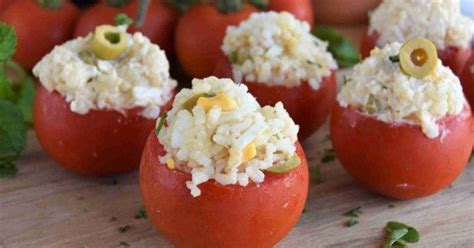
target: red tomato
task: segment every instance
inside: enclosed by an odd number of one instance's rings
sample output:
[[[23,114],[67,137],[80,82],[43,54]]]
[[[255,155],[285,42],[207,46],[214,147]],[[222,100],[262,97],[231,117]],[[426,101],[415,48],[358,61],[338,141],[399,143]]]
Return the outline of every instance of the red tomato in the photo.
[[[222,56],[221,46],[227,27],[233,25],[237,25],[242,21],[248,18],[250,14],[258,11],[252,5],[244,4],[239,12],[227,13],[220,13],[215,6],[208,4],[199,4],[192,7],[182,15],[178,23],[176,31],[175,44],[176,52],[178,59],[186,74],[191,77],[196,78],[203,78],[211,75],[220,56]]]
[[[302,212],[307,197],[308,187],[308,170],[306,158],[300,144],[297,142],[297,153],[302,162],[296,169],[286,174],[279,175],[266,173],[264,182],[259,184],[251,183],[245,187],[234,185],[223,186],[212,180],[199,185],[202,192],[200,196],[194,198],[186,186],[186,181],[191,181],[191,175],[177,170],[171,170],[159,162],[159,156],[164,155],[164,148],[152,132],[145,147],[140,168],[140,186],[145,208],[151,221],[165,238],[177,247],[224,247],[228,248],[237,247],[271,247],[284,237],[297,222]]]
[[[145,118],[139,115],[143,108],[137,108],[126,110],[122,113],[116,111],[102,110],[98,111],[92,110],[84,116],[70,111],[70,104],[57,92],[50,92],[40,85],[37,90],[33,115],[34,128],[38,139],[44,150],[60,165],[68,169],[84,174],[104,175],[129,171],[138,167],[142,151],[148,135],[155,126],[155,120]],[[171,101],[161,109],[165,111],[171,108]]]
[[[314,17],[312,4],[312,0],[270,0],[268,4],[268,9],[274,11],[280,12],[285,11],[292,13],[297,19],[303,20],[309,23],[311,27],[314,25]]]
[[[342,25],[353,26],[358,24],[367,23],[368,17],[368,12],[378,6],[381,0],[364,0],[360,1],[348,0],[314,0],[314,6],[316,21],[323,24]]]
[[[319,89],[315,90],[306,82],[294,87],[290,87],[274,85],[270,86],[266,84],[250,82],[244,82],[248,87],[249,91],[257,100],[261,106],[269,105],[273,106],[280,100],[296,124],[301,125],[298,136],[300,140],[304,140],[316,131],[323,125],[329,114],[331,108],[335,101],[337,84],[335,71],[333,71],[330,76],[323,78]],[[223,78],[232,78],[232,74],[231,67],[227,59],[221,58],[214,71],[214,75]]]
[[[450,185],[462,171],[467,163],[471,153],[474,135],[473,122],[468,103],[460,114],[442,119],[439,123],[445,131],[438,138],[430,139],[422,132],[420,127],[406,124],[388,124],[371,117],[367,116],[352,108],[345,108],[335,103],[331,116],[331,137],[337,157],[346,170],[358,181],[372,191],[387,196],[399,199],[411,199],[431,195]]]
[[[17,36],[17,43],[16,52],[13,59],[28,69],[30,69],[45,55],[53,49],[55,45],[62,44],[71,38],[74,25],[79,14],[79,10],[70,1],[63,1],[60,9],[48,9],[39,5],[38,1],[34,0],[24,0],[20,1],[15,1],[4,11],[0,15],[0,20],[11,26],[15,29]]]
[[[444,65],[449,67],[456,75],[460,75],[465,63],[466,63],[469,58],[471,54],[471,48],[469,48],[462,50],[453,47],[449,47],[442,50],[438,49],[438,56],[442,61]],[[361,42],[361,52],[363,59],[369,56],[372,49],[376,46],[379,35],[375,32],[371,34],[366,33]]]
[[[129,29],[129,33],[141,32],[151,40],[165,50],[168,56],[174,53],[174,49],[173,45],[174,41],[174,30],[177,22],[178,14],[176,10],[167,7],[160,1],[151,1],[148,10],[143,27],[140,29],[136,29],[135,25],[132,24]],[[115,24],[114,17],[120,13],[124,13],[135,19],[139,2],[138,0],[132,0],[128,5],[121,7],[117,7],[109,6],[104,0],[85,10],[80,17],[75,29],[74,34],[76,36],[84,36],[91,32],[93,32],[96,26],[104,24]]]
[[[0,0],[0,12],[1,12],[6,9],[6,7],[10,5],[13,1],[14,3],[14,0]]]
[[[460,78],[463,89],[463,91],[467,99],[471,105],[474,104],[474,54],[473,54],[466,64]]]

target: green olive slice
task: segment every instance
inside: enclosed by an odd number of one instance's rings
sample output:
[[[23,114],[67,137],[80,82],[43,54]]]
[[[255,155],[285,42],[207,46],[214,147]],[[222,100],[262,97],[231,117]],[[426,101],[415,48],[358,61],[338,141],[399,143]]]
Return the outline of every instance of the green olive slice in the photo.
[[[300,165],[301,161],[297,154],[295,154],[288,160],[287,161],[278,163],[269,168],[265,169],[268,171],[277,174],[282,174],[287,173],[293,170]]]

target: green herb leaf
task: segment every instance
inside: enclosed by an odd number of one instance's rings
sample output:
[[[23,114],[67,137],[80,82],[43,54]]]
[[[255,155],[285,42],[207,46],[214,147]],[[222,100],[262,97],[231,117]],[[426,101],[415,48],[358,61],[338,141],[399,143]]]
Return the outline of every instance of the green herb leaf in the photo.
[[[420,237],[420,236],[417,230],[414,228],[405,224],[399,222],[395,222],[391,221],[393,222],[388,222],[386,226],[386,231],[390,233],[395,231],[399,229],[407,229],[408,232],[403,237],[403,241],[410,243],[415,243],[419,241]]]
[[[343,78],[343,85],[345,85],[352,79],[348,77],[349,76],[344,75]]]
[[[309,169],[310,176],[312,180],[313,181],[317,184],[319,184],[323,182],[320,171],[320,166],[310,166]]]
[[[11,102],[4,100],[0,100],[0,177],[7,177],[16,175],[17,170],[14,163],[20,156],[26,144],[26,128],[24,124],[23,116],[21,110]]]
[[[127,225],[120,226],[118,230],[119,230],[120,233],[123,233],[127,231],[131,228],[131,226],[127,224]]]
[[[397,242],[403,241],[402,240],[403,236],[404,236],[408,233],[408,229],[404,228],[400,228],[402,229],[397,229],[390,232],[388,237],[386,241],[385,240],[384,248],[391,248]]]
[[[321,160],[322,163],[325,163],[335,160],[336,155],[334,149],[332,148],[328,148],[330,149],[325,149],[323,155],[322,159]]]
[[[16,43],[16,35],[13,28],[1,22],[0,23],[0,62],[3,62],[7,60],[15,53]]]
[[[147,219],[147,215],[146,211],[143,206],[139,208],[137,214],[135,215],[135,219]]]
[[[132,24],[133,24],[134,21],[128,15],[124,13],[120,13],[114,17],[114,20],[117,26],[121,25],[125,25],[128,26]]]
[[[16,105],[18,106],[22,113],[24,118],[25,123],[29,125],[32,125],[32,120],[33,104],[35,96],[35,86],[33,80],[29,77],[25,77],[21,82],[21,86],[18,92],[16,101]]]
[[[343,68],[350,67],[359,62],[360,60],[359,54],[349,39],[348,39],[334,29],[330,27],[326,26],[317,26],[313,31],[314,35],[322,40],[327,41],[329,44],[328,49],[332,54],[338,63],[339,67]]]
[[[347,224],[346,222],[347,227],[350,227],[355,225],[359,223],[358,222],[357,218],[353,217],[352,217],[348,219]]]
[[[128,243],[124,241],[120,241],[119,245],[125,247],[129,247],[130,246],[129,243]]]
[[[390,61],[394,63],[399,62],[400,62],[400,58],[398,54],[397,55],[391,56],[389,58]]]
[[[216,94],[212,92],[205,92],[207,93],[203,93],[197,94],[195,95],[190,98],[184,103],[183,104],[182,108],[187,110],[191,112],[192,112],[192,110],[196,105],[199,98],[202,97],[210,98],[216,96]]]
[[[156,135],[160,135],[159,134],[162,128],[163,127],[167,117],[167,112],[166,112],[162,114],[160,118],[157,126],[155,132]]]
[[[364,213],[361,210],[361,206],[357,206],[359,207],[356,207],[344,213],[343,215],[347,217],[359,217],[359,213],[360,214]]]

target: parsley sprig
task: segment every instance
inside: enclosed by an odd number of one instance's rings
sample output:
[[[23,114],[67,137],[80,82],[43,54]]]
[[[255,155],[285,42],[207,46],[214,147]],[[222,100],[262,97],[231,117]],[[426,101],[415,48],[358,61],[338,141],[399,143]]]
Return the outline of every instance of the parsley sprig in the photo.
[[[420,236],[418,232],[415,228],[399,222],[394,222],[392,221],[387,223],[385,229],[388,235],[386,240],[384,244],[384,248],[401,247],[407,247],[406,243],[416,243],[420,240]]]

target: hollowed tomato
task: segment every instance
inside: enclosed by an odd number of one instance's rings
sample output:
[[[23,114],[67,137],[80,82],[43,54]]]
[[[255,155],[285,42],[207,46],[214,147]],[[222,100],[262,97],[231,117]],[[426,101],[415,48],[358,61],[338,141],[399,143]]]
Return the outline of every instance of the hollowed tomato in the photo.
[[[143,108],[137,108],[125,110],[121,113],[113,110],[91,110],[84,116],[70,111],[70,104],[57,92],[50,92],[40,85],[37,90],[34,107],[33,117],[34,127],[39,142],[50,157],[60,165],[66,168],[82,174],[89,174],[102,175],[126,172],[134,169],[139,166],[142,151],[149,133],[154,129],[156,120],[144,118],[140,114]],[[171,99],[166,106],[162,107],[163,112],[171,108]]]
[[[467,163],[471,153],[474,134],[472,118],[470,108],[467,104],[461,113],[455,116],[449,116],[439,121],[441,133],[437,138],[428,138],[421,130],[419,126],[404,124],[389,124],[363,114],[356,109],[343,107],[335,103],[331,116],[331,137],[337,157],[345,169],[358,181],[370,190],[383,195],[399,199],[409,199],[427,196],[435,193],[451,184],[462,171]]]
[[[145,208],[151,221],[165,238],[177,247],[271,247],[284,237],[297,222],[303,210],[308,190],[308,171],[306,158],[300,144],[297,142],[297,153],[301,160],[301,164],[291,172],[279,175],[266,173],[264,182],[257,184],[251,182],[245,187],[234,185],[223,186],[212,180],[198,185],[202,192],[201,196],[193,197],[186,186],[186,182],[191,180],[190,174],[177,170],[171,170],[165,165],[160,163],[159,156],[164,154],[164,149],[155,134],[151,134],[145,147],[140,168],[140,185]]]
[[[458,48],[452,47],[448,47],[444,49],[438,49],[438,56],[442,61],[444,65],[449,67],[456,75],[460,75],[460,74],[471,54],[472,50],[471,48],[464,49],[462,50]],[[364,36],[361,41],[360,51],[363,58],[365,58],[369,56],[372,49],[376,47],[377,42],[379,35],[375,32],[371,34],[367,33]]]
[[[300,127],[298,136],[300,140],[304,140],[316,131],[323,125],[329,114],[331,108],[335,101],[337,84],[335,71],[332,71],[331,75],[323,78],[319,88],[315,90],[306,82],[302,82],[299,86],[291,87],[276,85],[270,85],[261,83],[245,82],[248,87],[251,94],[256,97],[257,101],[263,106],[268,105],[274,105],[280,100],[292,118]],[[223,77],[232,78],[232,72],[231,67],[227,59],[221,59],[214,70],[214,74],[219,77]]]
[[[474,53],[466,64],[460,78],[463,89],[463,91],[467,99],[471,105],[474,104]]]

